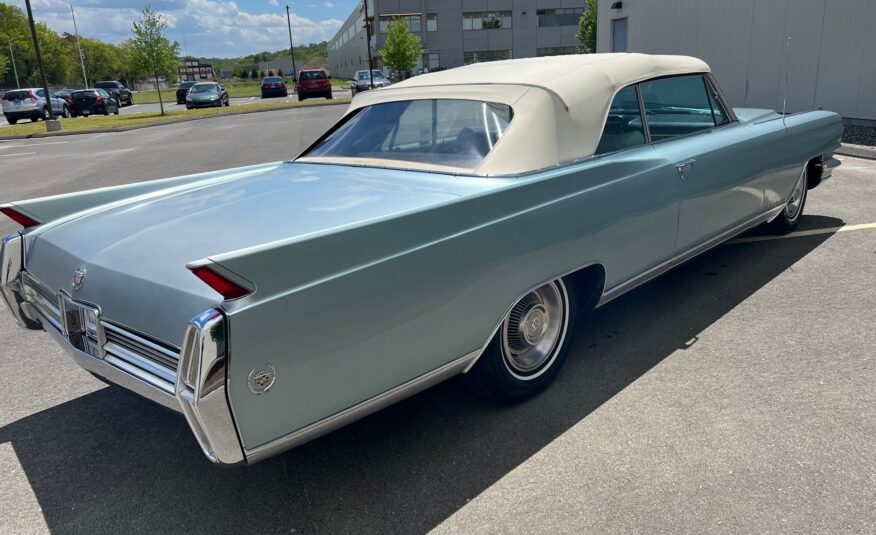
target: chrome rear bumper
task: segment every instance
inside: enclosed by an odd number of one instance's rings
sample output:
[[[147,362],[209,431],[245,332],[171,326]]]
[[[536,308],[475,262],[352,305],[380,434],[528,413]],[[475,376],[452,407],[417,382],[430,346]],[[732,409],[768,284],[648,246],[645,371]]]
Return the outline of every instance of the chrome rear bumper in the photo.
[[[0,245],[0,293],[19,326],[30,329],[44,329],[60,344],[80,367],[170,409],[184,414],[205,454],[212,462],[223,465],[234,465],[246,461],[243,452],[226,394],[226,363],[227,320],[220,309],[211,309],[193,318],[185,334],[182,352],[148,336],[103,318],[99,306],[74,300],[62,291],[54,292],[30,275],[24,268],[24,241],[20,232],[7,235]]]

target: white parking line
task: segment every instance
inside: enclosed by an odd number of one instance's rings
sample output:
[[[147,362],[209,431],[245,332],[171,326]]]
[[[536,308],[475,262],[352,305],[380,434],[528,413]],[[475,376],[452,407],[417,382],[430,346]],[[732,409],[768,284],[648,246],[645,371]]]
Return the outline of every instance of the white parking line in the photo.
[[[0,157],[10,157],[14,156],[33,155],[37,153],[35,152],[28,152],[26,153],[4,154],[0,155]]]
[[[857,224],[806,230],[793,232],[783,235],[755,236],[731,240],[726,243],[730,244],[735,244],[756,242],[792,238],[816,235],[851,231],[876,228],[876,223],[870,223],[866,224]]]
[[[25,144],[5,146],[0,145],[0,150],[10,148],[16,148],[34,146],[38,146],[53,145],[70,143],[67,141],[60,141],[58,142],[35,143],[29,144]]]

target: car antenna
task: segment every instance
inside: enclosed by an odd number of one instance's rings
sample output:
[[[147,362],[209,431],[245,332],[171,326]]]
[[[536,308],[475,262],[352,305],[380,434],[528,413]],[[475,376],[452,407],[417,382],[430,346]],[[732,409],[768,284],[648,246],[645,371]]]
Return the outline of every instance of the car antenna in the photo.
[[[783,127],[786,127],[785,120],[786,114],[786,110],[788,87],[788,82],[790,66],[790,53],[791,37],[788,37],[786,43],[785,77],[784,84],[783,106],[782,109]]]

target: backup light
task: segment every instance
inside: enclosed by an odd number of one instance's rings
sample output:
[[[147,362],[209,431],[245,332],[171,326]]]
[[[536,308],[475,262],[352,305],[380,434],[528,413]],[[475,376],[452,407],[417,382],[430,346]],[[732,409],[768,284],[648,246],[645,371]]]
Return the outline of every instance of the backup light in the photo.
[[[230,280],[209,268],[208,266],[198,266],[191,269],[192,273],[213,289],[222,295],[225,300],[232,300],[244,297],[252,293],[252,290],[244,287]]]
[[[24,227],[27,228],[38,226],[40,222],[21,212],[11,207],[8,206],[4,207],[0,207],[0,211],[5,215]]]

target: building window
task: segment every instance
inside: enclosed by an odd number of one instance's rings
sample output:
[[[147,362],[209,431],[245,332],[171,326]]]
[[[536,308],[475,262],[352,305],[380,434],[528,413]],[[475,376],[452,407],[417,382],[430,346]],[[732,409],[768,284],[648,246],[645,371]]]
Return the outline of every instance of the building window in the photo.
[[[379,20],[379,29],[380,33],[385,33],[388,31],[389,25],[394,19],[401,19],[407,22],[410,31],[414,33],[421,33],[421,15],[417,14],[415,15],[393,16],[381,16]]]
[[[537,9],[538,25],[540,27],[573,26],[577,24],[585,8],[559,8],[555,9]]]
[[[490,51],[470,51],[464,52],[464,63],[466,64],[512,59],[512,55],[511,50],[494,50]]]
[[[429,70],[432,71],[437,69],[440,67],[439,58],[439,53],[428,53],[427,56],[427,65]]]
[[[544,56],[554,56],[574,54],[578,53],[579,49],[575,46],[568,46],[564,47],[555,47],[537,48],[537,56],[541,57]]]
[[[507,29],[512,27],[512,11],[493,11],[491,12],[469,12],[463,13],[463,30],[499,29],[503,28]]]
[[[431,13],[433,14],[427,14],[427,32],[433,32],[438,31],[438,18],[437,14]]]

